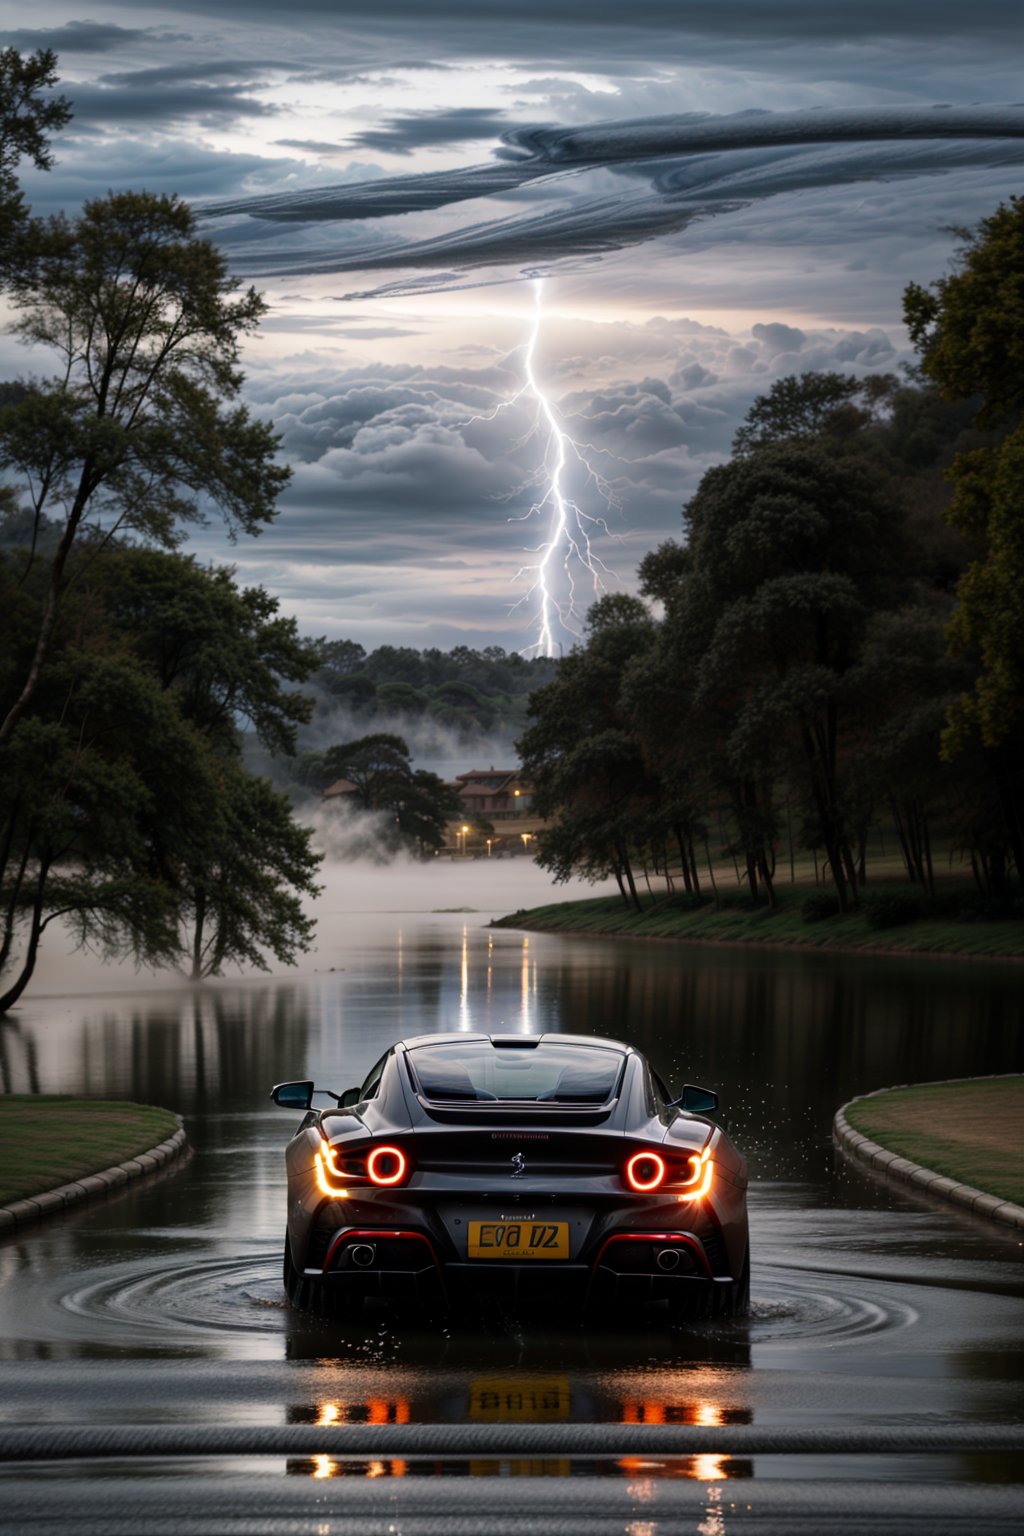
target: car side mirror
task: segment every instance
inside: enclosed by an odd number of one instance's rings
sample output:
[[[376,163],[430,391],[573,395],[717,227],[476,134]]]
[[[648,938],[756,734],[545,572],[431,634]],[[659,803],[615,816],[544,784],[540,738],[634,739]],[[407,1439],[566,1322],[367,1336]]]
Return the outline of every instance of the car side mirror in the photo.
[[[270,1098],[280,1107],[308,1111],[311,1106],[315,1085],[313,1081],[297,1081],[278,1084],[272,1088]]]
[[[718,1108],[719,1100],[717,1093],[711,1090],[694,1085],[685,1085],[681,1096],[672,1107],[680,1109],[684,1112],[705,1115],[713,1115]]]
[[[338,1100],[339,1108],[350,1108],[360,1102],[360,1097],[361,1091],[359,1087],[354,1087],[343,1092]]]

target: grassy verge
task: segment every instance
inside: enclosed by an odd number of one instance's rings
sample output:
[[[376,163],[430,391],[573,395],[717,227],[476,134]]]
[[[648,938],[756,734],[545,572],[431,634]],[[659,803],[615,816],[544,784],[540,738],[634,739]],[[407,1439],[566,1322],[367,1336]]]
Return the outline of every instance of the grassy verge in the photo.
[[[887,1149],[942,1174],[1009,1201],[1024,1205],[1024,1152],[1019,1131],[1024,1119],[1024,1076],[1006,1079],[976,1080],[896,1089],[855,1102],[846,1112],[847,1121],[855,1129]]]
[[[807,920],[806,905],[820,904],[823,893],[798,887],[780,891],[776,907],[753,906],[735,891],[724,893],[718,908],[710,904],[694,907],[691,898],[646,899],[643,913],[627,908],[618,896],[559,903],[521,911],[497,920],[494,926],[554,932],[741,944],[769,944],[800,947],[945,954],[992,957],[1024,957],[1024,922],[1019,918],[960,920],[952,916],[927,915],[908,920],[900,906],[904,890],[894,887],[892,908],[897,920],[892,926],[876,926],[881,903],[891,892],[876,886],[865,897],[865,907],[848,914]],[[947,910],[956,910],[955,892],[942,896]],[[874,911],[868,909],[868,900],[875,903]]]
[[[177,1131],[177,1116],[166,1110],[129,1102],[81,1100],[63,1096],[37,1095],[0,1095],[0,1206],[104,1170],[148,1150]]]

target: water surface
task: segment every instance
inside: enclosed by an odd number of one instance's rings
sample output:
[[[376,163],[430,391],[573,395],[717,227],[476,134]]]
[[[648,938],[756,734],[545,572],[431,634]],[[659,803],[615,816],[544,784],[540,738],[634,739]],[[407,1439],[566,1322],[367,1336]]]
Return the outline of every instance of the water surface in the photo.
[[[1021,1070],[1022,970],[1012,965],[668,946],[487,931],[489,915],[546,899],[543,877],[524,866],[444,866],[428,873],[342,871],[324,901],[318,952],[303,971],[200,986],[51,961],[42,986],[0,1030],[0,1086],[6,1090],[120,1095],[182,1111],[193,1151],[187,1161],[126,1191],[0,1242],[0,1423],[243,1424],[596,1422],[829,1427],[990,1425],[1024,1422],[1018,1238],[873,1182],[836,1159],[828,1133],[835,1108],[854,1095],[886,1084]],[[283,1148],[295,1119],[266,1098],[273,1081],[309,1077],[338,1092],[357,1082],[390,1041],[405,1035],[450,1029],[589,1032],[631,1041],[645,1050],[673,1086],[695,1081],[716,1088],[751,1169],[753,1317],[674,1333],[655,1324],[592,1332],[566,1322],[548,1330],[501,1317],[429,1330],[373,1314],[344,1329],[288,1312],[279,1281],[285,1195]],[[929,1480],[998,1482],[1013,1474],[1008,1458],[946,1454],[930,1459]],[[898,1481],[921,1476],[914,1459],[893,1455],[834,1462],[833,1475]],[[751,1476],[742,1458],[714,1457],[658,1462],[653,1471],[715,1480]],[[803,1476],[792,1457],[760,1460],[757,1476]],[[558,1457],[503,1470],[563,1474],[575,1467]],[[345,1470],[319,1460],[275,1467],[317,1477]],[[39,1134],[74,1136],[74,1122],[50,1112]],[[628,1457],[598,1469],[636,1474]],[[381,1462],[381,1475],[416,1467]]]

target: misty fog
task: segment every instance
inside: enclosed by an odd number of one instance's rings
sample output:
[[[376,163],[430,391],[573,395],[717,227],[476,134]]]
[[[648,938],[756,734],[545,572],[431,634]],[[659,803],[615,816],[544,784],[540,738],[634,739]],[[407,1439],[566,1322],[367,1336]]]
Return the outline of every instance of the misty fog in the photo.
[[[318,922],[314,946],[297,966],[289,969],[272,964],[269,972],[229,970],[223,983],[236,984],[239,977],[301,976],[341,966],[359,932],[378,933],[384,927],[398,927],[403,916],[443,928],[482,927],[496,917],[550,902],[615,893],[614,881],[593,885],[578,880],[558,885],[528,857],[436,859],[425,862],[400,853],[385,866],[364,858],[348,862],[328,856],[320,873],[321,894],[306,906]],[[93,954],[75,950],[70,936],[54,924],[44,937],[34,978],[22,1001],[28,1006],[45,997],[161,989],[190,985],[179,970],[136,970],[129,960],[105,962]],[[218,980],[193,985],[207,989],[218,987]]]

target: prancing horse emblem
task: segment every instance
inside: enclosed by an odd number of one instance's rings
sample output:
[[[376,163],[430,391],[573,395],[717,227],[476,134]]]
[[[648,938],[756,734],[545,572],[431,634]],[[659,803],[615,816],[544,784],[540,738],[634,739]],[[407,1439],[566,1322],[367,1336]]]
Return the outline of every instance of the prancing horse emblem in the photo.
[[[511,1159],[513,1170],[510,1176],[514,1178],[522,1176],[525,1172],[526,1168],[526,1161],[522,1152],[518,1151],[512,1155]]]

